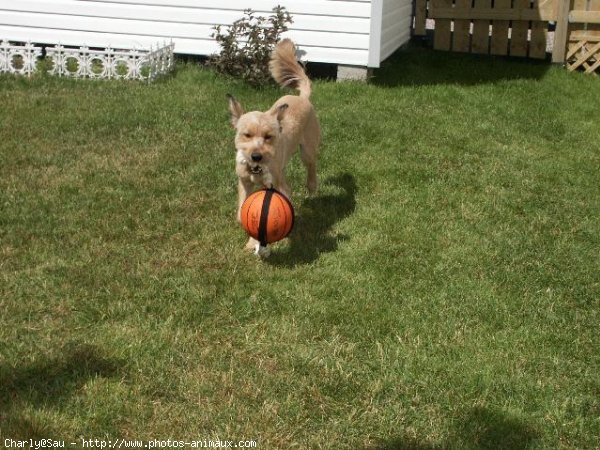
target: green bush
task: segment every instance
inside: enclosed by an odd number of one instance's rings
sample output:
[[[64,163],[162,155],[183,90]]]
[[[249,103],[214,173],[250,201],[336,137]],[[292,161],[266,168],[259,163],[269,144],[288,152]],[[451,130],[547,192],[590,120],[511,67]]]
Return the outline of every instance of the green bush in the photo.
[[[215,26],[213,36],[221,47],[220,53],[209,58],[209,65],[213,66],[218,72],[230,75],[244,80],[251,85],[257,86],[272,82],[268,67],[271,52],[279,40],[282,33],[288,30],[287,25],[293,23],[291,16],[284,7],[278,6],[272,9],[272,14],[267,17],[261,16],[249,9],[244,11],[244,17],[236,21],[224,30],[221,25]]]

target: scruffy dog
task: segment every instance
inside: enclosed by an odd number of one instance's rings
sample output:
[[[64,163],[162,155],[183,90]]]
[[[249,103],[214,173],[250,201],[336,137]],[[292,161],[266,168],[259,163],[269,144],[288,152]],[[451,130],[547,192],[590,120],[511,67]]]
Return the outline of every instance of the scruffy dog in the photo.
[[[269,67],[272,77],[281,87],[292,87],[299,91],[299,96],[287,95],[282,97],[266,112],[252,111],[245,114],[241,105],[233,96],[229,95],[229,108],[231,115],[231,124],[236,129],[235,143],[236,151],[236,171],[239,181],[238,191],[239,195],[237,218],[239,222],[242,204],[257,185],[266,188],[274,187],[289,198],[291,194],[285,175],[285,167],[292,156],[300,146],[302,160],[307,170],[307,189],[312,195],[317,189],[316,161],[321,136],[319,123],[314,109],[309,100],[311,93],[311,83],[303,68],[296,60],[296,50],[292,40],[286,39],[278,43],[272,53]],[[246,249],[256,250],[257,254],[264,256],[258,241],[250,237]]]

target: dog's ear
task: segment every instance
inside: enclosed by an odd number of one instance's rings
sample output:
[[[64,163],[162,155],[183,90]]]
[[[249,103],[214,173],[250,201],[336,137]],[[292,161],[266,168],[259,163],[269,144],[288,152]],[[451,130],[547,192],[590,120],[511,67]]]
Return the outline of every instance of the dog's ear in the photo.
[[[287,104],[281,104],[275,109],[275,113],[278,121],[279,123],[283,118],[285,111],[288,109],[289,105]]]
[[[228,102],[229,103],[230,119],[231,124],[235,129],[239,119],[244,113],[243,108],[239,102],[231,94],[227,94]]]

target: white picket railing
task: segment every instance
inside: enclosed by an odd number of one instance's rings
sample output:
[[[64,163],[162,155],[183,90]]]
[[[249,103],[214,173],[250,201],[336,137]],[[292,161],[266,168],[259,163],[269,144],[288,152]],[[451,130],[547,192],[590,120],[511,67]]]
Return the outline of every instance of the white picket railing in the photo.
[[[29,76],[39,70],[44,70],[53,75],[78,78],[143,80],[152,80],[171,71],[174,67],[174,44],[172,43],[148,49],[91,49],[87,47],[72,48],[60,45],[40,47],[30,43],[21,44],[2,41],[0,45],[0,72],[24,75]]]
[[[5,72],[23,75],[30,75],[37,69],[37,62],[42,54],[42,47],[37,47],[30,43],[27,43],[22,45],[12,44],[7,41],[2,41],[0,44],[0,73]]]

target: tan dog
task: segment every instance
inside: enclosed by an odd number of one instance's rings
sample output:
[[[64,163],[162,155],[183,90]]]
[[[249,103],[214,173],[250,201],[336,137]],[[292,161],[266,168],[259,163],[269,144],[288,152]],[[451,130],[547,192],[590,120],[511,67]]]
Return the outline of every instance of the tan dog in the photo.
[[[286,95],[282,97],[266,112],[255,111],[244,113],[242,106],[233,96],[229,96],[229,108],[231,115],[231,123],[236,130],[235,145],[237,151],[236,160],[236,171],[239,181],[238,191],[239,195],[237,219],[240,220],[241,205],[257,185],[266,188],[273,187],[290,198],[291,192],[285,176],[285,167],[292,156],[300,146],[302,159],[307,171],[307,187],[310,194],[315,193],[317,186],[316,161],[321,136],[319,123],[314,109],[309,100],[311,92],[311,83],[303,69],[296,59],[296,50],[292,40],[286,39],[280,42],[272,52],[270,66],[271,76],[283,87],[297,88],[299,96]],[[250,238],[246,246],[247,249],[255,249],[258,254],[262,254],[262,249],[256,239]]]

